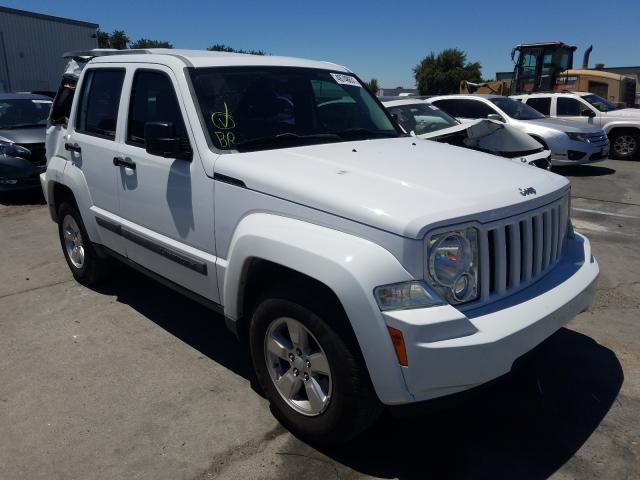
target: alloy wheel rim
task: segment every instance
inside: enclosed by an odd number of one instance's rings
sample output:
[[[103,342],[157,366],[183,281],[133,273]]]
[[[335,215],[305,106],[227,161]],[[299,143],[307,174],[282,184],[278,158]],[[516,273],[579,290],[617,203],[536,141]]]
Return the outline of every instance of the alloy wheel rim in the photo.
[[[272,381],[276,389],[284,401],[297,412],[307,416],[317,416],[324,412],[330,403],[332,390],[332,376],[327,357],[320,344],[310,331],[300,322],[292,318],[286,317],[279,317],[271,323],[266,333],[264,341],[265,361]]]
[[[69,215],[66,215],[63,220],[63,224],[62,228],[65,247],[68,257],[73,266],[79,269],[84,265],[85,255],[85,251],[80,230],[77,223],[73,217]]]
[[[634,137],[629,135],[624,135],[617,137],[614,145],[615,152],[621,155],[628,155],[635,151],[637,145]]]

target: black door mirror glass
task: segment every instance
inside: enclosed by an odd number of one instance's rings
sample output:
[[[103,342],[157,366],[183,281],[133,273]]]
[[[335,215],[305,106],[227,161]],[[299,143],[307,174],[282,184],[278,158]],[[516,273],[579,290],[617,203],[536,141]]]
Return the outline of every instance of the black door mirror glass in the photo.
[[[593,110],[586,108],[581,111],[581,116],[590,117],[595,117],[596,114],[595,113]]]
[[[172,122],[146,122],[144,127],[145,145],[146,151],[151,154],[168,158],[173,158],[185,160],[192,160],[192,151],[188,144],[188,141],[176,136],[175,128]]]

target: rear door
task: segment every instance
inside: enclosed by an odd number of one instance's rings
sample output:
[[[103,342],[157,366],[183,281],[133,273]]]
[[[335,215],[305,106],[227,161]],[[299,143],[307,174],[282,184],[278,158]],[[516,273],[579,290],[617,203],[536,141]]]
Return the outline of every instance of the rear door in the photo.
[[[88,198],[79,205],[91,204],[90,212],[81,212],[84,217],[88,214],[84,221],[96,221],[101,243],[120,254],[125,254],[124,245],[120,236],[116,234],[110,226],[119,214],[118,187],[119,178],[113,164],[114,157],[118,155],[119,147],[116,136],[125,72],[125,68],[104,67],[96,66],[86,70],[81,80],[79,96],[75,102],[75,112],[70,120],[63,148],[71,164],[65,171],[65,175],[81,174],[88,186]],[[79,173],[72,170],[78,169]]]

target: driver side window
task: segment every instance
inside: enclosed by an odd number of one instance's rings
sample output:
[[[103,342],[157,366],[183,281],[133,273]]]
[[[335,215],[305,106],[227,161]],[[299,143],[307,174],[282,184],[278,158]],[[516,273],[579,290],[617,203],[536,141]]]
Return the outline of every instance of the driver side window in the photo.
[[[568,98],[560,97],[557,99],[557,103],[556,112],[557,116],[580,116],[582,111],[587,108],[579,101],[573,98]]]
[[[176,136],[188,142],[188,137],[174,88],[170,78],[163,72],[143,70],[135,72],[129,108],[128,128],[126,140],[128,144],[144,147],[145,143],[144,130],[146,122],[169,122],[173,124]]]

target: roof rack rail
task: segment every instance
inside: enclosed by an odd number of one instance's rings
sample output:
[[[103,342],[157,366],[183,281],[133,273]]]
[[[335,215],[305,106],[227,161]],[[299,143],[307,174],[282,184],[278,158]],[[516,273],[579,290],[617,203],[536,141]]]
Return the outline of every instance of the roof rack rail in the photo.
[[[128,49],[124,50],[110,49],[93,49],[91,50],[70,51],[63,54],[63,58],[90,57],[110,56],[115,55],[142,54],[149,54],[154,53],[148,49]]]

